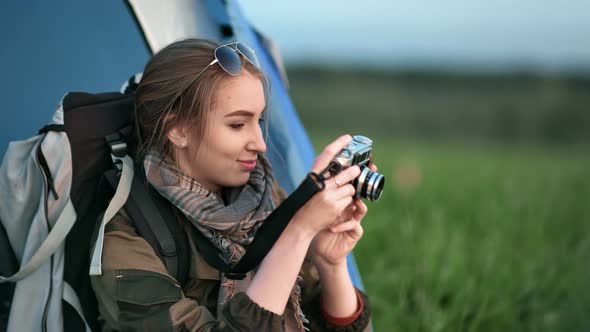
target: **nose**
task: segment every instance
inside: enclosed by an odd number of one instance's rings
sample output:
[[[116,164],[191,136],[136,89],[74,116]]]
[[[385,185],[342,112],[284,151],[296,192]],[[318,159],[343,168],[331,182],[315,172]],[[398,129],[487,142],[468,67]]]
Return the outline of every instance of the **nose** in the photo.
[[[259,153],[265,153],[266,151],[266,144],[264,140],[264,137],[261,126],[256,126],[258,127],[253,134],[252,138],[251,139],[246,146],[247,150],[252,151]]]

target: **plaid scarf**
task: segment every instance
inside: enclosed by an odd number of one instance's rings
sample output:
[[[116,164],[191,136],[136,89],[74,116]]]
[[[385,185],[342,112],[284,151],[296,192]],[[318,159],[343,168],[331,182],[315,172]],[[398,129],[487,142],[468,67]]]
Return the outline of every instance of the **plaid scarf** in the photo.
[[[157,191],[171,202],[184,214],[194,227],[213,243],[220,251],[225,262],[231,265],[235,265],[245,253],[244,246],[251,244],[258,229],[275,208],[272,196],[274,182],[270,165],[263,155],[259,155],[255,169],[251,173],[248,182],[241,187],[223,188],[226,202],[220,197],[207,189],[187,174],[181,171],[167,160],[163,160],[157,152],[149,151],[144,160],[144,167],[148,181]],[[246,290],[253,277],[254,271],[250,271],[244,280],[231,280],[222,275],[218,304],[218,312],[224,303],[238,292]],[[301,310],[299,301],[301,293],[299,285],[301,278],[299,276],[290,297],[290,301],[284,313],[293,312],[287,319],[296,330],[304,330],[303,322],[307,322]]]

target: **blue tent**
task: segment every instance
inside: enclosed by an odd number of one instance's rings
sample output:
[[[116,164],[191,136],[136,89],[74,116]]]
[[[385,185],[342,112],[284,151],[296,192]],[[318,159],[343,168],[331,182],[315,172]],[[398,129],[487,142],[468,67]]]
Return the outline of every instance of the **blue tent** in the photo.
[[[84,91],[93,92],[116,91],[131,74],[141,72],[150,55],[175,40],[187,37],[207,38],[221,42],[231,39],[241,40],[252,46],[260,57],[262,67],[271,82],[269,134],[272,146],[267,153],[279,182],[287,192],[292,192],[310,168],[315,154],[308,137],[299,119],[288,94],[285,74],[276,47],[253,28],[243,15],[235,0],[181,0],[173,1],[143,0],[86,2],[70,0],[63,0],[57,3],[37,0],[24,5],[18,2],[6,1],[0,5],[0,38],[2,45],[0,52],[2,79],[0,83],[3,104],[2,119],[0,123],[0,155],[4,154],[9,141],[22,139],[34,135],[50,118],[62,96],[69,91]],[[356,286],[362,288],[361,281],[353,259],[349,257],[349,270]]]

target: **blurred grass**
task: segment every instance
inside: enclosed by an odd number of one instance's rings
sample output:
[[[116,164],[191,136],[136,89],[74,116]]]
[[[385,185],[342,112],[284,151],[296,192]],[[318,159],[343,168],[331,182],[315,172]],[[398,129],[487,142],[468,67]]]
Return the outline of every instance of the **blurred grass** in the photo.
[[[386,178],[385,190],[379,202],[369,202],[369,212],[364,221],[365,236],[355,250],[355,256],[374,309],[373,321],[377,331],[590,331],[590,290],[590,157],[582,153],[564,151],[549,147],[487,145],[398,143],[393,138],[375,137],[375,159]],[[330,135],[316,135],[311,138],[318,151],[333,139]]]
[[[396,72],[341,69],[296,68],[289,71],[292,97],[303,122],[312,134],[328,131],[338,131],[342,128],[354,128],[360,131],[405,138],[409,137],[429,140],[450,139],[515,143],[548,143],[555,144],[590,143],[590,77],[560,76],[541,76],[529,73],[497,74],[459,73],[409,71]]]
[[[386,179],[385,189],[379,202],[368,202],[369,211],[363,223],[366,234],[355,250],[355,257],[373,307],[375,331],[590,331],[590,166],[590,79],[574,77],[541,77],[521,74],[489,75],[417,72],[395,73],[301,68],[290,72],[291,92],[296,108],[318,151],[341,133],[362,134],[375,140],[375,159]]]

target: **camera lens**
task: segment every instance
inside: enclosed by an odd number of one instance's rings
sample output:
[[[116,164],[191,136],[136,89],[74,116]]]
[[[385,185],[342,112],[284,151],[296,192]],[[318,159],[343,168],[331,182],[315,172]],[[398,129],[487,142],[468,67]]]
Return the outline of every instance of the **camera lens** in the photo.
[[[356,191],[356,197],[366,199],[372,201],[376,201],[381,195],[384,184],[384,176],[379,173],[371,171],[367,166],[361,166],[361,173],[358,178],[353,181],[353,185]]]

